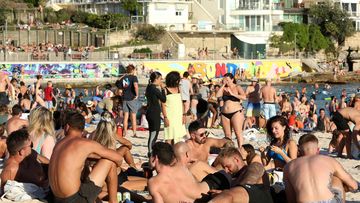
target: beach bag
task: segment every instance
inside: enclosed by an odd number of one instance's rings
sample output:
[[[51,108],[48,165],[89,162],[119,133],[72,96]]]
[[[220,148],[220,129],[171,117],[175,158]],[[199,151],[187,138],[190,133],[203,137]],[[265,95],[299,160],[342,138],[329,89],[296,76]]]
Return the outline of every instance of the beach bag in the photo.
[[[29,200],[34,199],[43,199],[47,196],[47,191],[42,188],[37,186],[37,185],[30,183],[21,183],[16,181],[10,180],[8,180],[5,185],[4,188],[4,193],[2,197],[1,196],[2,200],[4,197],[9,200],[15,201],[16,202]]]

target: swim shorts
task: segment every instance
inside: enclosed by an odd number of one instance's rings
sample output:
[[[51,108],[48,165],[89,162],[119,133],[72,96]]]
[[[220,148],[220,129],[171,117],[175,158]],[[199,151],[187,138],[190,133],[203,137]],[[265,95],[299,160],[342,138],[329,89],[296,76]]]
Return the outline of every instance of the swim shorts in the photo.
[[[330,189],[331,191],[334,195],[335,196],[331,199],[327,200],[323,200],[311,202],[312,203],[340,203],[344,202],[342,200],[342,191],[339,190],[335,188],[332,188]]]
[[[343,131],[347,131],[345,130],[349,131],[350,129],[348,123],[349,122],[345,119],[344,118],[337,110],[336,112],[334,112],[332,117],[331,120],[332,121],[333,121],[336,126],[338,130]]]
[[[268,103],[264,102],[263,107],[264,115],[266,120],[268,120],[272,117],[276,116],[276,107],[275,103]]]
[[[87,177],[85,181],[81,183],[81,185],[79,191],[73,195],[69,197],[65,198],[59,198],[55,197],[54,200],[55,203],[93,203],[96,199],[102,188],[98,186],[95,185],[94,182],[89,179],[89,177]]]
[[[6,93],[4,92],[0,92],[0,105],[8,105],[10,102],[8,97]]]
[[[272,197],[269,189],[268,189],[262,184],[246,184],[244,185],[239,185],[242,187],[247,191],[249,198],[249,203],[273,203]]]
[[[247,106],[246,117],[259,117],[260,115],[260,111],[261,107],[260,103],[253,103],[249,102]]]
[[[133,99],[135,100],[125,101],[123,101],[123,110],[124,112],[128,112],[137,113],[138,109],[138,105],[137,100]]]

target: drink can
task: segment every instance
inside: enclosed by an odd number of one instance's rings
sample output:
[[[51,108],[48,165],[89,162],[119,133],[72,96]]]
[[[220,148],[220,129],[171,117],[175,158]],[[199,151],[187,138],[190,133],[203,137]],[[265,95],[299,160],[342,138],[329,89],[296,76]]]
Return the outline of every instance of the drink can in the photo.
[[[122,202],[122,196],[121,192],[117,192],[117,202]]]
[[[123,201],[125,201],[127,198],[127,200],[131,200],[131,196],[129,192],[124,192],[122,196]]]

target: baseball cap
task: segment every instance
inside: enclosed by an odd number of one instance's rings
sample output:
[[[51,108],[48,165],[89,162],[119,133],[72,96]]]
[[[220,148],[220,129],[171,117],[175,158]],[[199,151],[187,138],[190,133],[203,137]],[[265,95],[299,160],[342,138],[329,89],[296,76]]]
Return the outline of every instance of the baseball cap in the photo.
[[[258,82],[258,78],[257,77],[253,77],[251,80],[251,82]]]

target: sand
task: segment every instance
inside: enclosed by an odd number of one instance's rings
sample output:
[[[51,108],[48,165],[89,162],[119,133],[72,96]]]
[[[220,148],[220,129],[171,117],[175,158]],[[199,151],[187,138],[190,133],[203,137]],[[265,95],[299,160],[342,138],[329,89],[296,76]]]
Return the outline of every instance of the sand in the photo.
[[[134,157],[136,163],[144,162],[148,160],[146,156],[147,152],[147,147],[148,131],[138,131],[136,138],[131,136],[132,131],[128,130],[129,134],[126,138],[130,140],[133,144],[132,153]],[[336,158],[342,165],[345,169],[347,171],[358,181],[360,181],[360,169],[353,168],[360,164],[360,160],[352,160],[348,159]],[[264,134],[257,134],[255,133],[251,136],[245,136],[245,143],[249,143],[253,145],[257,150],[261,146],[267,146],[266,135]],[[321,152],[326,154],[327,148],[331,138],[331,133],[322,133],[318,132],[314,134],[319,138],[319,145],[321,148]],[[360,202],[360,193],[346,193],[346,202]],[[212,137],[219,138],[223,138],[223,131],[220,129],[207,129],[213,134],[209,135]],[[159,135],[159,140],[163,140],[164,136],[163,135],[163,131],[161,131]],[[294,134],[294,139],[298,139],[302,134]],[[38,200],[31,201],[25,201],[31,203],[38,203]],[[5,200],[0,200],[0,202],[10,202]],[[233,140],[235,141],[235,136],[233,136]]]

